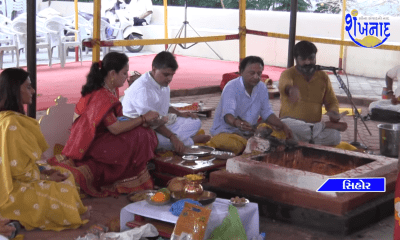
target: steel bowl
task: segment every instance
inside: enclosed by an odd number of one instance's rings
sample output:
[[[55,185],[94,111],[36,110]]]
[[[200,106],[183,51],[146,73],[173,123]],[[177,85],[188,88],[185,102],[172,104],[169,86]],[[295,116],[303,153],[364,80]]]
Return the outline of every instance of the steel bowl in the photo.
[[[232,202],[232,200],[228,201],[231,202],[229,203],[236,207],[243,207],[249,203],[249,200],[247,199],[245,199],[245,202],[241,202],[235,203],[237,202]]]
[[[190,155],[186,155],[182,156],[182,160],[183,159],[187,161],[195,161],[199,159],[199,157],[198,156]]]
[[[378,127],[379,131],[380,151],[382,155],[390,157],[398,157],[399,148],[400,134],[400,124],[379,124]]]

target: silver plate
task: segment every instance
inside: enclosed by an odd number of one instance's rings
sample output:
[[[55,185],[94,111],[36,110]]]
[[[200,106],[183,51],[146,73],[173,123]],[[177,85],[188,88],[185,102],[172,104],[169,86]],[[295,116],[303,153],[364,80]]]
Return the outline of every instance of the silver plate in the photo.
[[[213,151],[210,153],[216,157],[216,158],[221,159],[227,159],[232,158],[236,156],[234,153],[226,151]]]
[[[130,202],[135,202],[145,200],[149,194],[153,194],[158,191],[154,190],[144,190],[142,191],[136,192],[128,194],[127,197]]]
[[[211,147],[205,146],[200,146],[192,145],[194,146],[187,147],[183,153],[185,155],[194,155],[199,157],[204,156],[210,155],[212,151],[216,150],[215,149]]]
[[[216,193],[209,191],[203,191],[202,195],[198,197],[195,197],[194,200],[198,201],[199,202],[203,205],[207,205],[215,201],[216,197],[217,197]],[[183,192],[181,193],[172,192],[171,194],[171,198],[173,201],[177,201],[182,199],[189,198],[193,199],[193,197],[193,195],[187,195],[184,193]]]

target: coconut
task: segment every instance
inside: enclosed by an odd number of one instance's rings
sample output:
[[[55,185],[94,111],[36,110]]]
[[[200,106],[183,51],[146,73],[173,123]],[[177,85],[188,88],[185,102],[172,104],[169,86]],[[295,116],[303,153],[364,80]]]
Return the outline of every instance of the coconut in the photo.
[[[182,177],[176,177],[172,179],[168,182],[168,184],[167,188],[172,192],[179,192],[184,191],[184,187],[186,183],[186,178]]]

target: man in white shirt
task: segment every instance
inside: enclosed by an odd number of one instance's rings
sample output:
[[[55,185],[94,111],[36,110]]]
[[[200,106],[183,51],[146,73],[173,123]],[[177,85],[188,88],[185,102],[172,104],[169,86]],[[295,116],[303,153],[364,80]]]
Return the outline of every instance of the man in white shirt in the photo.
[[[159,142],[157,148],[158,149],[174,150],[180,153],[184,151],[185,146],[191,146],[195,143],[205,143],[210,140],[210,135],[196,135],[201,126],[201,122],[195,114],[187,112],[180,112],[170,105],[170,89],[168,85],[172,80],[178,65],[174,56],[169,52],[163,51],[156,55],[152,63],[152,70],[144,74],[135,81],[132,84],[125,92],[125,95],[122,101],[123,111],[124,116],[133,118],[142,115],[150,110],[156,111],[162,116],[168,116],[168,122],[166,123],[161,121],[154,126],[157,136]]]
[[[153,11],[153,7],[152,2],[151,0],[126,0],[124,1],[128,4],[127,9],[129,13],[131,18],[133,18],[134,24],[134,25],[146,25],[150,24]],[[144,19],[146,23],[144,24],[143,23]]]
[[[398,65],[388,70],[385,77],[386,81],[387,95],[387,100],[383,100],[372,102],[369,107],[370,112],[372,112],[372,109],[375,108],[393,111],[398,112],[400,113],[400,103],[399,99],[400,95],[400,87],[399,83],[397,83],[398,87],[397,87],[395,91],[393,91],[393,83],[394,81],[398,82],[398,80],[400,80],[400,65]]]
[[[230,151],[237,155],[243,152],[247,144],[247,139],[250,134],[254,132],[257,126],[259,117],[262,121],[272,126],[277,130],[283,130],[287,138],[293,138],[292,132],[285,123],[284,123],[274,114],[269,101],[268,89],[264,83],[260,81],[262,73],[264,69],[264,62],[260,57],[254,56],[248,56],[241,61],[239,67],[239,72],[241,76],[232,80],[224,87],[220,101],[214,115],[213,127],[209,130],[213,137],[207,145],[216,148],[223,150]]]

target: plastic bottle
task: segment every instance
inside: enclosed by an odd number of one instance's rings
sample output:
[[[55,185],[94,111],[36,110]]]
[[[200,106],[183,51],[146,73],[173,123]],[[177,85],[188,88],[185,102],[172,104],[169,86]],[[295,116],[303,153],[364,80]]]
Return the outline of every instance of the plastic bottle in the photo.
[[[382,94],[382,99],[387,99],[387,88],[385,87],[383,87]]]

